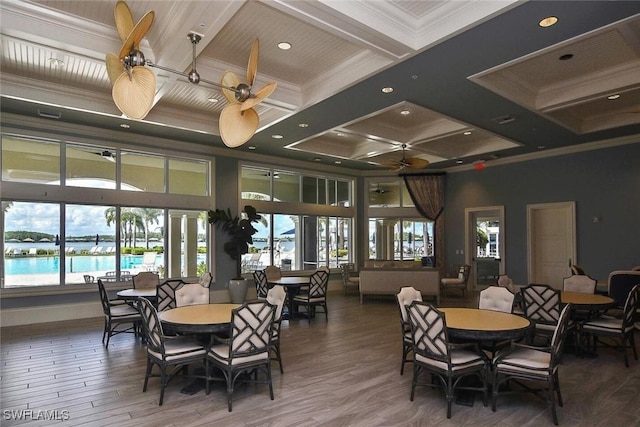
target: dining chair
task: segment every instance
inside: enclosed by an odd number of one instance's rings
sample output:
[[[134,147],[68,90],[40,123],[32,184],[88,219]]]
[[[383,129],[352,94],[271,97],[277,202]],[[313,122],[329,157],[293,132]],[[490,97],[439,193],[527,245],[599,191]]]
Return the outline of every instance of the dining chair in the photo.
[[[508,313],[512,313],[515,296],[510,290],[505,287],[495,286],[490,286],[479,292],[478,309],[486,309]]]
[[[559,290],[552,288],[548,285],[544,284],[531,284],[521,289],[524,315],[535,324],[535,335],[544,337],[547,342],[554,333],[560,316],[561,308],[561,299]],[[575,324],[570,319],[566,329],[575,334]]]
[[[344,295],[346,295],[350,289],[355,289],[356,292],[359,293],[359,285],[360,281],[358,276],[353,274],[355,269],[355,263],[340,263],[340,268],[343,284]]]
[[[414,356],[413,363],[413,375],[410,401],[414,400],[416,385],[444,388],[447,404],[447,418],[451,418],[451,408],[455,390],[466,390],[483,391],[484,405],[487,406],[488,396],[487,374],[488,370],[488,360],[480,351],[477,343],[455,344],[449,342],[447,331],[445,314],[435,308],[432,304],[414,300],[408,308],[408,316],[411,329]],[[478,377],[483,385],[477,386],[463,384],[460,379],[473,375]],[[430,373],[428,382],[418,383],[421,372]],[[440,384],[434,381],[436,377]]]
[[[276,310],[275,306],[266,301],[246,302],[232,312],[230,337],[228,343],[213,345],[208,352],[206,362],[206,373],[210,373],[212,368],[217,368],[223,373],[227,386],[228,411],[232,412],[232,398],[236,381],[240,378],[244,381],[251,382],[258,382],[268,384],[271,400],[274,400],[271,372],[270,343],[272,336],[272,329]],[[258,380],[257,371],[262,371],[266,376],[265,380]],[[206,382],[206,395],[210,392],[209,382],[216,379],[209,378]],[[242,376],[241,373],[251,373],[256,374]]]
[[[257,298],[261,300],[265,300],[267,298],[267,294],[269,289],[268,280],[267,276],[265,272],[260,270],[255,270],[253,273],[254,282],[255,282]]]
[[[205,272],[199,279],[198,283],[204,287],[209,288],[210,288],[211,285],[213,281],[213,277],[211,273],[212,272]]]
[[[573,275],[584,275],[586,274],[584,269],[578,265],[574,264],[573,263],[570,267],[571,270]]]
[[[400,322],[402,337],[402,349],[401,376],[403,373],[405,364],[413,361],[413,359],[409,359],[409,355],[413,348],[413,343],[411,333],[411,327],[408,318],[406,307],[410,305],[414,301],[422,301],[422,296],[420,291],[412,287],[402,287],[396,297],[398,303],[400,315]]]
[[[265,274],[268,281],[275,280],[276,280],[282,277],[281,270],[280,268],[274,265],[269,265],[262,270]]]
[[[92,275],[84,274],[83,277],[85,284],[91,284],[95,282],[95,277]]]
[[[624,356],[625,366],[629,367],[627,353],[627,349],[631,348],[633,352],[635,360],[638,360],[634,337],[635,329],[634,325],[637,315],[637,310],[640,309],[640,284],[636,284],[628,295],[624,307],[622,318],[607,316],[602,316],[594,319],[588,320],[580,324],[580,334],[585,336],[588,340],[593,339],[593,350],[595,351],[599,342],[604,346],[614,347],[620,349]],[[606,337],[610,338],[615,341],[620,340],[620,345],[612,344],[608,344],[599,339]]]
[[[137,274],[132,277],[133,288],[139,289],[142,288],[153,288],[158,286],[160,282],[158,273],[148,271],[144,271]]]
[[[175,290],[175,303],[176,307],[180,307],[190,305],[205,304],[209,304],[210,300],[210,293],[209,288],[203,286],[199,283],[185,283],[181,286],[178,286]]]
[[[310,275],[308,292],[304,294],[295,295],[293,299],[294,310],[297,311],[299,306],[306,306],[308,322],[310,325],[311,318],[315,313],[316,307],[322,307],[325,315],[326,321],[328,321],[327,299],[326,298],[329,274],[325,269],[319,269]]]
[[[441,284],[441,294],[447,289],[459,289],[462,291],[463,297],[466,297],[469,275],[470,275],[471,267],[470,265],[463,265],[459,267],[457,277],[453,278],[442,278],[440,282]]]
[[[479,292],[478,307],[480,309],[490,310],[508,313],[513,313],[515,296],[507,287],[495,286],[490,286]],[[489,353],[492,360],[497,352],[497,351],[509,345],[512,340],[503,340],[501,341],[497,341],[482,343],[480,345],[483,350]]]
[[[110,300],[102,280],[98,278],[97,283],[104,316],[104,328],[102,341],[107,349],[111,337],[121,333],[133,333],[137,337],[141,318],[138,310],[122,300]],[[121,325],[130,325],[122,329],[117,329]]]
[[[170,279],[164,281],[157,286],[156,290],[157,310],[162,311],[178,307],[177,306],[176,295],[176,290],[184,285],[186,283],[180,279]]]
[[[522,381],[544,384],[538,388],[532,388],[525,383],[522,391],[536,393],[545,392],[548,404],[551,408],[554,425],[559,425],[556,410],[556,397],[559,406],[563,406],[558,372],[562,359],[562,352],[568,329],[571,304],[567,304],[560,313],[558,321],[553,333],[550,346],[544,347],[535,347],[518,343],[512,343],[511,348],[504,352],[499,353],[493,361],[493,376],[492,411],[496,412],[496,403],[498,395],[517,392],[512,385],[505,390],[500,391],[500,386],[506,382],[510,384],[516,382],[522,386]]]
[[[147,364],[143,392],[146,392],[149,378],[154,377],[159,377],[161,387],[159,401],[159,406],[163,405],[164,394],[167,384],[181,371],[187,374],[189,365],[200,362],[205,366],[206,356],[206,349],[195,337],[183,336],[165,336],[156,310],[149,300],[141,297],[138,302],[138,307],[144,328],[147,350]],[[158,366],[160,374],[153,374],[153,366]],[[168,371],[169,367],[173,367],[172,371]]]
[[[280,369],[280,372],[283,373],[283,366],[281,356],[280,338],[281,336],[280,332],[281,328],[282,316],[283,309],[287,295],[283,286],[277,285],[268,290],[266,300],[276,308],[271,337],[271,350],[273,354],[272,360],[277,361]]]
[[[587,293],[591,294],[595,293],[597,281],[587,275],[574,275],[567,277],[563,278],[563,291],[574,292]]]

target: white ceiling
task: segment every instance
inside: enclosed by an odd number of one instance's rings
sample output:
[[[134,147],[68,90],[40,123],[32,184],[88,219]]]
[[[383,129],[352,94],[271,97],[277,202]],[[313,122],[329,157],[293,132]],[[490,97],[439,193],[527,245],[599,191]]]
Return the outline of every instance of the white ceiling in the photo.
[[[427,160],[436,168],[518,154],[538,149],[543,138],[550,148],[640,133],[640,3],[612,4],[608,2],[521,2],[501,0],[447,1],[238,1],[127,1],[136,20],[152,9],[156,19],[141,46],[147,60],[186,73],[192,68],[192,48],[186,34],[193,31],[203,36],[197,47],[197,69],[202,78],[218,82],[226,69],[244,77],[252,40],[261,40],[257,87],[275,80],[278,89],[256,108],[261,118],[259,131],[240,151],[253,147],[256,152],[361,169],[387,169],[402,157],[402,143],[407,145],[406,155]],[[118,53],[121,46],[113,15],[115,0],[74,1],[70,0],[4,1],[0,4],[2,56],[0,64],[3,113],[61,115],[60,119],[116,128],[123,119],[112,101],[104,61],[106,52]],[[226,102],[218,89],[203,83],[194,86],[181,76],[154,68],[157,78],[155,105],[143,123],[132,122],[130,132],[169,134],[167,126],[181,132],[178,137],[222,147],[217,119]],[[560,15],[560,23],[546,30],[536,26],[546,12]],[[292,43],[292,49],[283,52],[275,45],[283,40]],[[384,85],[394,85],[395,92],[387,97],[380,90]],[[606,95],[622,94],[617,101],[606,101]],[[570,60],[558,61],[559,55],[574,54]],[[153,131],[153,123],[162,124],[163,131]],[[51,58],[62,60],[63,66],[52,65]],[[281,140],[273,140],[272,134],[284,135]]]

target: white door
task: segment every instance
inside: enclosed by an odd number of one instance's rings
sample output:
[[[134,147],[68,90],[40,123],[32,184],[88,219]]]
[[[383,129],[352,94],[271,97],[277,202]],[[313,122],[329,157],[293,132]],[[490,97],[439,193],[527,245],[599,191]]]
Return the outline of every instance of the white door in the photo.
[[[575,262],[576,254],[575,207],[575,202],[562,202],[558,203],[527,205],[528,254],[528,282],[533,283],[547,284],[561,290],[563,278],[570,275],[570,263]]]

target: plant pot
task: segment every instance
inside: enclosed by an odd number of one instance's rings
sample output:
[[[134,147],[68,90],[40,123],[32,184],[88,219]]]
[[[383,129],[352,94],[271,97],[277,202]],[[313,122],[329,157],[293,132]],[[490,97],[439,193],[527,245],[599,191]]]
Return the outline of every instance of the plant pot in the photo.
[[[231,303],[237,304],[241,304],[245,301],[248,287],[248,279],[231,279],[229,282],[228,289]]]

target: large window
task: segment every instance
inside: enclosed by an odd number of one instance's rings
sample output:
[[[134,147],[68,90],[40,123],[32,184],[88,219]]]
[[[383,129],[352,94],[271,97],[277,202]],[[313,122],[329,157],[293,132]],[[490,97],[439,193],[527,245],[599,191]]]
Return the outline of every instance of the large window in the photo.
[[[425,265],[434,265],[435,259],[434,222],[420,217],[411,199],[403,179],[394,177],[381,179],[377,178],[367,180],[368,198],[368,259],[413,260],[425,261]]]
[[[41,140],[2,135],[2,177],[3,183],[1,222],[3,234],[3,260],[0,271],[2,286],[6,288],[65,284],[69,285],[89,283],[101,278],[128,280],[139,271],[156,271],[163,277],[195,277],[210,269],[206,213],[211,208],[210,187],[210,162],[206,161],[73,142]],[[60,190],[52,190],[51,185],[58,186]],[[180,206],[190,206],[187,211]]]
[[[264,220],[255,227],[259,230],[254,237],[254,244],[243,258],[243,272],[249,272],[271,265],[277,265],[283,270],[307,270],[325,266],[336,269],[340,263],[353,262],[355,255],[353,251],[353,219],[356,211],[352,206],[352,180],[336,177],[314,176],[306,172],[289,171],[252,166],[243,166],[241,176],[241,191],[244,204],[253,204],[257,209]]]

